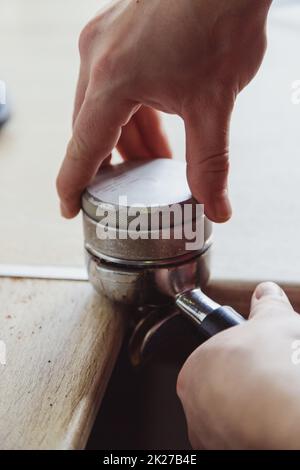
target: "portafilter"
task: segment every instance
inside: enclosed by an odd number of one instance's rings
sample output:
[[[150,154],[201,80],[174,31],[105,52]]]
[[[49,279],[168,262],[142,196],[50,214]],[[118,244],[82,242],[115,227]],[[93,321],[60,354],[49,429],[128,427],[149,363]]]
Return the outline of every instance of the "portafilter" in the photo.
[[[205,215],[203,207],[192,196],[187,182],[185,164],[174,160],[161,159],[128,161],[102,168],[92,183],[83,194],[82,201],[85,249],[89,279],[97,291],[116,302],[132,306],[140,310],[146,308],[170,311],[170,306],[178,307],[179,311],[192,320],[203,337],[208,338],[221,331],[244,321],[243,317],[228,306],[221,306],[204,294],[201,289],[208,283],[210,268],[210,257],[212,242],[212,224]]]

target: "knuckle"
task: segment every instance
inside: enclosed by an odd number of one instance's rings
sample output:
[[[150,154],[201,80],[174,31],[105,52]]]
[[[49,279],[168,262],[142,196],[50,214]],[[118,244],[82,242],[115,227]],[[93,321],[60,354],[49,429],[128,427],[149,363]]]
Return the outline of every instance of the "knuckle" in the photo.
[[[108,49],[96,60],[93,66],[91,73],[91,83],[96,83],[103,82],[108,83],[112,77],[116,75],[115,71],[116,69],[116,62],[114,50]]]
[[[255,315],[258,313],[264,314],[268,317],[275,314],[279,314],[283,313],[287,311],[293,311],[292,307],[288,304],[284,298],[277,297],[279,298],[269,297],[267,296],[261,299],[260,299],[258,303],[254,307],[251,312],[251,316],[259,318],[260,316]]]
[[[90,79],[96,83],[106,77],[110,78],[113,74],[117,65],[117,56],[116,58],[117,48],[113,45],[105,44],[105,39],[103,39],[104,44],[102,50],[98,53],[93,60]],[[95,19],[89,22],[83,29],[80,34],[78,45],[80,56],[82,60],[88,55],[91,48],[95,41],[95,37],[99,42],[99,36],[101,29],[99,26],[99,18],[97,18],[97,22]]]
[[[90,153],[88,147],[83,139],[80,136],[78,131],[76,134],[74,134],[72,139],[68,145],[67,152],[68,157],[72,160],[73,164],[80,164],[82,167],[81,163],[85,161],[88,163],[90,159]]]
[[[82,57],[86,55],[98,32],[98,28],[95,19],[94,19],[87,23],[87,24],[82,30],[79,37],[78,45],[80,56]]]
[[[216,72],[215,77],[213,80],[213,86],[214,87],[210,88],[209,98],[213,104],[214,107],[219,110],[220,114],[225,113],[226,117],[228,113],[228,109],[232,108],[236,99],[237,94],[236,91],[236,84],[237,80],[236,75],[232,74],[228,72],[223,71],[221,72]]]
[[[226,149],[221,152],[215,149],[203,149],[203,153],[206,156],[198,160],[197,160],[192,163],[188,164],[188,169],[192,174],[195,170],[195,166],[198,167],[199,173],[220,174],[228,174],[230,166],[229,155],[229,151],[230,150]]]
[[[206,163],[208,171],[211,173],[227,173],[229,170],[230,163],[229,162],[229,152],[226,150],[220,153],[211,153],[204,162],[204,164]]]

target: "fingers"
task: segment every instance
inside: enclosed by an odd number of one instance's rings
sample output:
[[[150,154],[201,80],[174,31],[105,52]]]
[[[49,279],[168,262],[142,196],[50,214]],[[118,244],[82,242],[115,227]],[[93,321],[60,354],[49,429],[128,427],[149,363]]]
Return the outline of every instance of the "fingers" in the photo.
[[[232,211],[228,195],[227,184],[229,165],[229,127],[231,114],[234,102],[233,98],[221,100],[217,103],[209,98],[204,102],[199,102],[196,108],[194,104],[184,115],[186,134],[187,174],[190,187],[193,195],[199,202],[204,204],[206,214],[212,221],[219,222],[226,222],[231,216]]]
[[[117,146],[120,153],[124,159],[128,159],[139,158],[143,159],[148,158],[171,157],[171,150],[169,146],[168,141],[163,131],[159,113],[152,108],[142,106],[134,115],[130,121],[122,130],[121,136]]]
[[[81,63],[78,81],[75,95],[75,99],[73,115],[73,127],[74,127],[76,120],[84,100],[88,84],[88,78],[87,67],[84,67]]]
[[[86,187],[90,182],[96,173],[102,161],[108,157],[119,140],[122,126],[126,124],[134,111],[135,107],[133,103],[123,102],[116,97],[110,99],[92,90],[87,89],[86,95],[74,125],[72,138],[68,146],[66,155],[57,180],[57,188],[60,198],[62,215],[68,218],[72,218],[79,212],[81,205],[81,194]]]
[[[251,310],[249,318],[253,318],[265,314],[269,316],[280,315],[290,315],[291,313],[295,313],[293,308],[288,298],[282,289],[276,284],[272,282],[265,282],[258,285],[255,290],[252,297],[251,306]]]
[[[137,118],[135,114],[126,126],[123,127],[121,136],[118,143],[117,148],[122,157],[126,160],[131,159],[148,159],[152,157],[151,151],[150,150],[143,139],[143,136],[138,127],[137,122]]]
[[[172,157],[172,152],[170,148],[168,140],[164,132],[159,112],[149,107],[143,106],[135,116],[138,129],[141,134],[146,145],[150,151],[153,157]]]

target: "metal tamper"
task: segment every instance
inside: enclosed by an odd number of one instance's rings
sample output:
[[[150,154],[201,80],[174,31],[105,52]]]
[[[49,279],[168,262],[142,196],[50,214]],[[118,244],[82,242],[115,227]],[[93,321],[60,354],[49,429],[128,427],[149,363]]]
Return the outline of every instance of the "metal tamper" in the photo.
[[[241,323],[245,320],[230,307],[219,305],[203,293],[201,289],[205,286],[209,278],[212,237],[212,224],[204,214],[203,207],[195,202],[192,196],[186,180],[186,169],[183,163],[167,159],[157,159],[142,161],[131,161],[103,168],[83,194],[82,201],[85,249],[89,279],[97,291],[114,301],[135,307],[139,310],[156,309],[157,325],[151,325],[150,329],[164,322],[164,311],[177,310],[192,320],[203,337],[208,338],[225,329]],[[142,318],[143,332],[147,322]]]

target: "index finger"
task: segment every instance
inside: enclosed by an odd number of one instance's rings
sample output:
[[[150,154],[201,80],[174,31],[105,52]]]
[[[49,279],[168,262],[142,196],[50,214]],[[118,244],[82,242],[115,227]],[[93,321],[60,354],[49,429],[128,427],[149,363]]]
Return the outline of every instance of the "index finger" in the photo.
[[[62,215],[67,218],[73,218],[79,212],[81,205],[81,194],[97,172],[102,161],[109,156],[119,140],[122,126],[126,124],[135,110],[135,105],[131,102],[123,100],[119,100],[115,97],[109,97],[103,93],[99,93],[88,88],[86,94],[85,98],[74,125],[72,137],[68,145],[66,155],[60,170],[57,180],[57,189],[61,202],[61,207]]]

